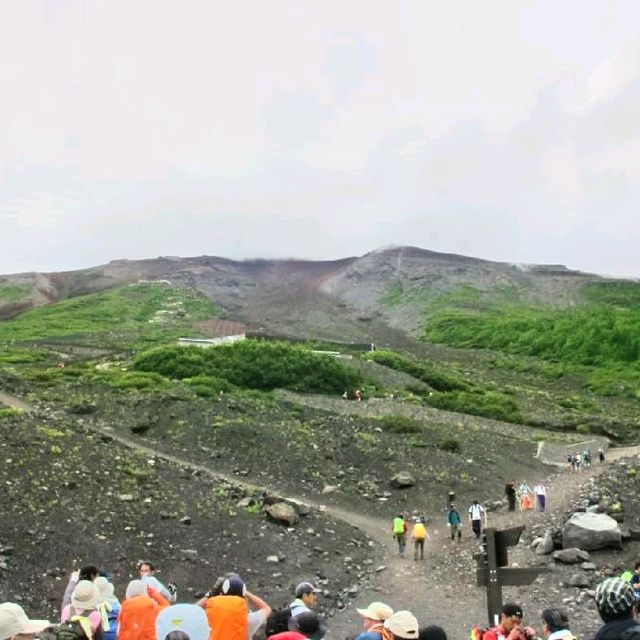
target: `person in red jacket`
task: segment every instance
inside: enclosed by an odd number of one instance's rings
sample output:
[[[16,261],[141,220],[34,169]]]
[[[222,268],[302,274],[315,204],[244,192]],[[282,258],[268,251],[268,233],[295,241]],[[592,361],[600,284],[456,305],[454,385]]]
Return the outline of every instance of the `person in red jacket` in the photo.
[[[156,640],[156,619],[160,611],[170,605],[169,601],[152,588],[146,585],[140,580],[132,580],[129,584],[126,591],[126,598],[122,603],[120,612],[118,616],[118,629],[117,636],[119,640]]]
[[[499,624],[484,632],[483,636],[483,640],[533,640],[535,637],[535,632],[533,628],[522,625],[523,611],[520,605],[513,603],[505,603],[501,611]]]

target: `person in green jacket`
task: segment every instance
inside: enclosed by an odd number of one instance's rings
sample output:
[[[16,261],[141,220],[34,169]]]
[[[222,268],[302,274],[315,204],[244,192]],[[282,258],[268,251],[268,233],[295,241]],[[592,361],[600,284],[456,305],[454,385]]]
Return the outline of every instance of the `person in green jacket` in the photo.
[[[398,544],[399,554],[403,558],[406,544],[407,525],[403,514],[400,514],[394,518],[392,525],[393,535],[396,540]]]

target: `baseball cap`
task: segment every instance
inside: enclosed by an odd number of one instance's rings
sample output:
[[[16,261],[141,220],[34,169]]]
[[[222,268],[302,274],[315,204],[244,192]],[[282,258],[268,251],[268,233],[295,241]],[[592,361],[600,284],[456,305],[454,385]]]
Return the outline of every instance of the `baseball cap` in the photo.
[[[508,617],[516,616],[521,619],[522,619],[524,615],[523,610],[521,606],[515,603],[505,603],[502,608],[501,613]]]
[[[356,610],[360,615],[371,620],[380,621],[384,621],[393,615],[393,609],[389,606],[381,602],[372,602],[367,608],[357,609]]]
[[[235,575],[226,578],[222,585],[221,591],[223,595],[237,596],[244,597],[246,594],[246,588],[245,584],[239,576]]]
[[[24,634],[35,634],[50,626],[50,622],[46,620],[36,620],[29,619],[23,608],[18,604],[6,602],[0,605],[0,640],[5,640],[15,635]]]
[[[306,581],[300,583],[296,586],[295,593],[295,597],[300,597],[303,595],[311,593],[319,593],[322,591],[316,588],[312,583]]]
[[[413,639],[418,637],[419,627],[416,617],[410,612],[405,610],[401,610],[396,612],[384,622],[384,627],[390,630],[393,634],[395,636],[406,639]]]
[[[596,590],[595,599],[599,611],[614,615],[626,613],[632,608],[636,601],[634,590],[629,583],[618,578],[607,578],[597,586]]]

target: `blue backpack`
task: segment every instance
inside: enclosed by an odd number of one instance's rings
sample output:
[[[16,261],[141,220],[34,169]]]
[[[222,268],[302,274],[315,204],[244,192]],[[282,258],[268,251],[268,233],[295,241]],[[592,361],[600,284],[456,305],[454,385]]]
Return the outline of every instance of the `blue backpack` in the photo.
[[[120,611],[120,604],[117,602],[113,603],[103,602],[100,606],[100,610],[103,620],[102,634],[101,635],[102,640],[116,640],[117,632],[117,625],[118,615]],[[104,624],[105,616],[108,623],[108,629],[106,629]]]

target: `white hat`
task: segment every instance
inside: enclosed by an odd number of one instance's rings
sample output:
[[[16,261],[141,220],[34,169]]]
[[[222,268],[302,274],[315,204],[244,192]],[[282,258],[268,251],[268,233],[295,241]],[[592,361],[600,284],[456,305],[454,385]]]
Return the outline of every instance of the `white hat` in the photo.
[[[0,605],[0,640],[5,640],[19,634],[34,634],[39,632],[50,625],[49,620],[35,620],[29,619],[23,608],[18,604],[6,602]]]
[[[389,606],[381,602],[372,602],[367,608],[359,609],[361,608],[355,609],[359,614],[368,619],[378,621],[384,621],[393,615],[393,609]]]
[[[138,579],[135,579],[130,581],[127,587],[125,596],[127,599],[133,597],[147,594],[147,588],[144,582]]]
[[[99,593],[97,588],[94,583],[88,580],[80,580],[74,588],[71,598],[71,605],[76,612],[95,609],[98,603]]]
[[[114,586],[106,577],[98,576],[93,583],[98,591],[98,603],[100,604],[104,602],[117,603],[118,601],[114,594]]]
[[[163,609],[158,615],[156,619],[156,638],[163,640],[171,631],[181,631],[187,634],[191,640],[208,640],[210,633],[207,616],[204,610],[197,605],[191,604],[177,604]]]
[[[384,627],[390,630],[394,636],[405,639],[414,639],[418,637],[419,629],[419,625],[417,619],[411,612],[404,610],[395,613],[384,622]]]

